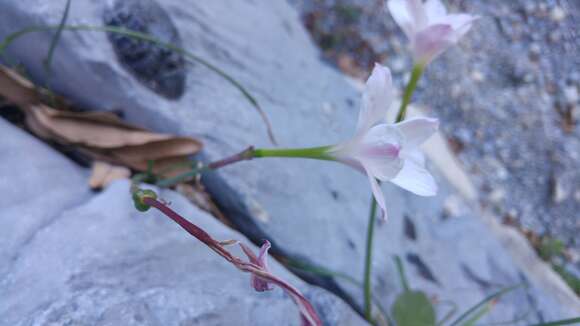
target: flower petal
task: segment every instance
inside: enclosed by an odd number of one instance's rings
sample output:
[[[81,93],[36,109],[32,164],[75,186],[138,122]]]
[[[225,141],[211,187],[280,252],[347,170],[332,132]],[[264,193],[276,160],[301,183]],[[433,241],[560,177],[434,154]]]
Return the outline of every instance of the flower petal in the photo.
[[[250,248],[241,243],[240,244],[241,248],[248,257],[251,263],[255,264],[260,267],[266,272],[270,273],[267,262],[268,252],[271,246],[270,242],[266,240],[260,249],[260,251],[257,258],[253,253]],[[272,286],[267,280],[263,279],[253,273],[251,276],[251,283],[253,288],[258,292],[262,292],[274,290]]]
[[[448,24],[435,24],[437,25],[432,25],[416,34],[416,36],[412,45],[413,52],[415,59],[423,64],[427,64],[443,52],[456,41],[456,40],[452,26]]]
[[[355,153],[355,157],[371,175],[383,181],[386,181],[392,178],[399,172],[402,167],[402,161],[399,157],[399,153],[403,139],[402,135],[394,125],[380,124],[370,129],[359,144]]]
[[[452,14],[440,18],[440,23],[450,25],[453,29],[453,41],[456,42],[468,32],[473,24],[479,17],[467,14]]]
[[[428,139],[438,130],[439,122],[437,119],[427,118],[414,118],[398,123],[394,125],[403,136],[403,141],[402,148],[410,150],[419,146]]]
[[[408,10],[408,8],[405,3],[405,0],[390,0],[387,2],[387,6],[391,15],[395,21],[403,31],[409,39],[412,39],[415,33],[416,29],[415,22],[413,17]]]
[[[427,17],[423,5],[422,0],[388,0],[387,6],[393,18],[409,39],[412,40],[417,32],[427,26]]]
[[[441,1],[439,0],[427,0],[424,5],[427,18],[430,24],[437,22],[438,20],[439,19],[447,15],[447,11],[445,7]]]
[[[392,78],[390,69],[379,64],[376,64],[371,74],[366,83],[362,101],[363,101],[357,125],[357,135],[360,135],[364,133],[375,124],[386,119],[387,112],[391,105],[393,96]]]
[[[384,195],[377,180],[369,173],[367,173],[371,187],[372,192],[375,199],[378,205],[381,210],[381,218],[385,221],[388,217],[386,208],[386,204],[384,199]]]
[[[265,269],[263,270],[269,271],[268,263],[267,262],[268,252],[271,247],[271,243],[267,240],[265,240],[265,241],[261,248],[260,249],[257,259],[257,264],[261,267]]]
[[[395,178],[391,179],[390,181],[402,188],[421,196],[434,196],[437,192],[437,185],[431,174],[415,159],[406,159],[402,168]],[[420,157],[420,154],[413,153],[409,155]]]

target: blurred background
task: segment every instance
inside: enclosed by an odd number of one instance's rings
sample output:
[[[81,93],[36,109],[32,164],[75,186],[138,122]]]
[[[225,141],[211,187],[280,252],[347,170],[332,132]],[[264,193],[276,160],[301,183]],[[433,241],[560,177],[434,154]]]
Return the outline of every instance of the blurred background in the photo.
[[[425,78],[420,84],[416,98],[418,102],[431,108],[429,113],[440,118],[448,142],[477,187],[480,204],[491,211],[501,222],[519,227],[535,245],[541,247],[541,237],[553,239],[544,241],[566,244],[568,256],[575,265],[580,268],[580,133],[579,122],[580,52],[579,19],[580,1],[447,1],[451,12],[473,12],[481,17],[467,38],[429,66]],[[383,1],[290,1],[299,11],[303,22],[328,62],[353,78],[364,79],[376,61],[391,67],[400,88],[408,78],[412,63],[407,53],[405,36],[383,8]]]
[[[274,147],[268,135],[268,124],[282,147],[330,145],[351,136],[358,115],[361,88],[376,61],[391,68],[399,97],[413,67],[407,40],[380,0],[197,1],[161,0],[54,0],[0,1],[0,141],[0,293],[0,325],[298,325],[300,320],[291,300],[281,291],[253,293],[247,279],[156,213],[139,214],[132,206],[127,179],[146,172],[145,182],[157,188],[170,205],[220,239],[237,239],[260,246],[265,238],[272,242],[273,271],[299,288],[313,303],[326,325],[363,325],[362,276],[370,193],[367,180],[346,167],[317,161],[261,160],[240,163],[198,179],[185,178],[171,184],[162,182],[205,162],[221,159],[251,145]],[[389,206],[390,221],[377,227],[372,277],[377,324],[386,324],[398,294],[406,291],[393,256],[401,258],[410,287],[426,293],[440,321],[449,322],[478,303],[485,302],[480,325],[527,325],[580,316],[580,0],[447,0],[447,10],[481,16],[464,38],[429,65],[413,97],[413,114],[440,118],[441,130],[426,151],[441,191],[435,198],[421,198],[387,184],[383,186]],[[485,299],[516,285],[522,287],[490,300]],[[182,167],[173,173],[159,172],[176,164]],[[116,28],[138,32],[140,36],[117,32]]]

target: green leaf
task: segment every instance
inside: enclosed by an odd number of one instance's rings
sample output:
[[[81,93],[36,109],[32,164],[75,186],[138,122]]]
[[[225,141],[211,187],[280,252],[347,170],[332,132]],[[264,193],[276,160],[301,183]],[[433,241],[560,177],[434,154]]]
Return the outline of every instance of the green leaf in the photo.
[[[569,319],[563,320],[555,321],[544,323],[536,324],[531,326],[553,326],[572,325],[576,325],[580,324],[580,317],[578,317],[576,318]]]
[[[472,317],[464,323],[463,322],[462,326],[475,326],[478,321],[491,311],[491,310],[493,306],[494,305],[492,301],[490,301],[482,307],[475,313],[474,313]]]
[[[231,76],[213,64],[197,55],[173,44],[165,42],[155,38],[151,35],[132,30],[110,26],[74,25],[61,25],[41,26],[33,26],[22,29],[8,35],[0,43],[0,58],[3,57],[5,49],[13,42],[17,39],[27,34],[31,33],[56,30],[59,31],[93,31],[113,33],[152,43],[182,55],[192,61],[199,63],[223,78],[240,91],[261,117],[267,129],[268,136],[273,144],[277,144],[270,121],[258,102],[243,85]]]
[[[487,304],[520,287],[523,284],[519,284],[514,286],[503,289],[485,298],[469,309],[460,316],[453,322],[448,326],[455,326],[460,324],[464,320],[471,316],[473,314],[479,311],[480,308]]]
[[[67,0],[64,12],[55,35],[52,39],[48,53],[46,58],[44,62],[44,67],[47,72],[51,72],[51,65],[54,52],[59,41],[64,27],[67,21],[69,14],[71,4],[72,0]]]
[[[392,308],[392,314],[398,326],[434,326],[436,322],[435,311],[430,301],[424,293],[419,291],[406,291],[399,295]]]
[[[398,256],[396,256],[394,257],[397,268],[398,273],[400,277],[401,283],[405,291],[409,291],[410,290],[403,264],[401,258]]]

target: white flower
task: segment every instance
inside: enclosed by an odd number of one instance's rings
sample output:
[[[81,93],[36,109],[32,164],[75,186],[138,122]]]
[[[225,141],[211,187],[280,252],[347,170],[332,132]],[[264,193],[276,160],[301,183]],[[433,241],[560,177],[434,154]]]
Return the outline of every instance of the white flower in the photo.
[[[385,123],[387,113],[392,101],[392,79],[389,69],[377,64],[367,82],[363,95],[362,105],[355,135],[349,140],[331,148],[328,153],[340,161],[365,172],[368,176],[373,194],[386,219],[386,207],[384,197],[377,180],[389,181],[420,196],[434,196],[437,191],[437,186],[433,178],[425,168],[425,160],[418,147],[439,129],[437,119],[421,118],[412,119],[394,124]]]
[[[416,61],[424,65],[426,65],[452,45],[458,42],[460,38],[468,32],[474,22],[478,17],[466,14],[448,14],[446,9],[440,0],[427,0],[424,4],[422,0],[389,0],[387,4],[389,10],[395,21],[402,29],[410,41],[410,45]]]

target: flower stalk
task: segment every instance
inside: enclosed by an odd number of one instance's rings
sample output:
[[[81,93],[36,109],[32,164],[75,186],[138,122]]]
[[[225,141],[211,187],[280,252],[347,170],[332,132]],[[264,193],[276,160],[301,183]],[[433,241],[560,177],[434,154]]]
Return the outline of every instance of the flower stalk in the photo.
[[[425,67],[422,63],[418,63],[414,65],[412,72],[411,77],[405,89],[402,100],[396,119],[396,123],[402,122],[405,118],[407,113],[407,108],[410,103],[412,96],[423,73]]]
[[[283,289],[292,299],[300,311],[301,320],[303,326],[321,326],[322,322],[311,303],[306,299],[298,289],[270,272],[266,262],[267,252],[270,247],[270,243],[266,240],[258,256],[253,253],[250,248],[236,241],[229,241],[221,242],[213,238],[204,230],[189,221],[173,210],[164,203],[157,199],[157,195],[153,191],[139,189],[135,185],[132,189],[135,206],[148,208],[153,207],[157,209],[180,226],[191,235],[204,244],[223,258],[235,266],[238,270],[252,274],[252,284],[255,290],[260,292],[272,289],[269,284],[276,285]],[[232,243],[238,243],[243,251],[248,257],[249,261],[245,261],[230,253],[223,245]]]
[[[322,146],[320,147],[302,148],[280,149],[255,149],[252,154],[256,158],[274,157],[297,158],[304,158],[322,160],[336,160],[332,156],[328,154],[328,153],[332,146]]]
[[[194,178],[205,172],[219,169],[242,161],[251,160],[255,158],[277,157],[280,158],[302,158],[322,160],[335,160],[328,152],[331,146],[313,147],[309,148],[265,149],[256,149],[251,146],[240,152],[222,159],[210,163],[205,165],[201,164],[189,171],[183,173],[171,178],[163,179],[155,184],[160,187],[170,187],[174,185]]]
[[[376,221],[377,200],[372,196],[371,201],[369,217],[367,228],[366,243],[366,248],[364,266],[364,311],[366,320],[372,323],[372,286],[371,282],[372,278],[372,260],[373,250],[374,232]],[[407,108],[411,101],[412,96],[423,73],[425,65],[421,64],[415,64],[409,81],[406,87],[403,95],[403,99],[396,118],[396,123],[402,122],[405,118],[407,113]]]
[[[374,229],[376,221],[376,215],[377,203],[373,196],[371,202],[368,225],[367,226],[366,247],[364,267],[364,307],[365,319],[370,322],[372,322],[372,291],[371,282],[372,260],[373,243]]]

